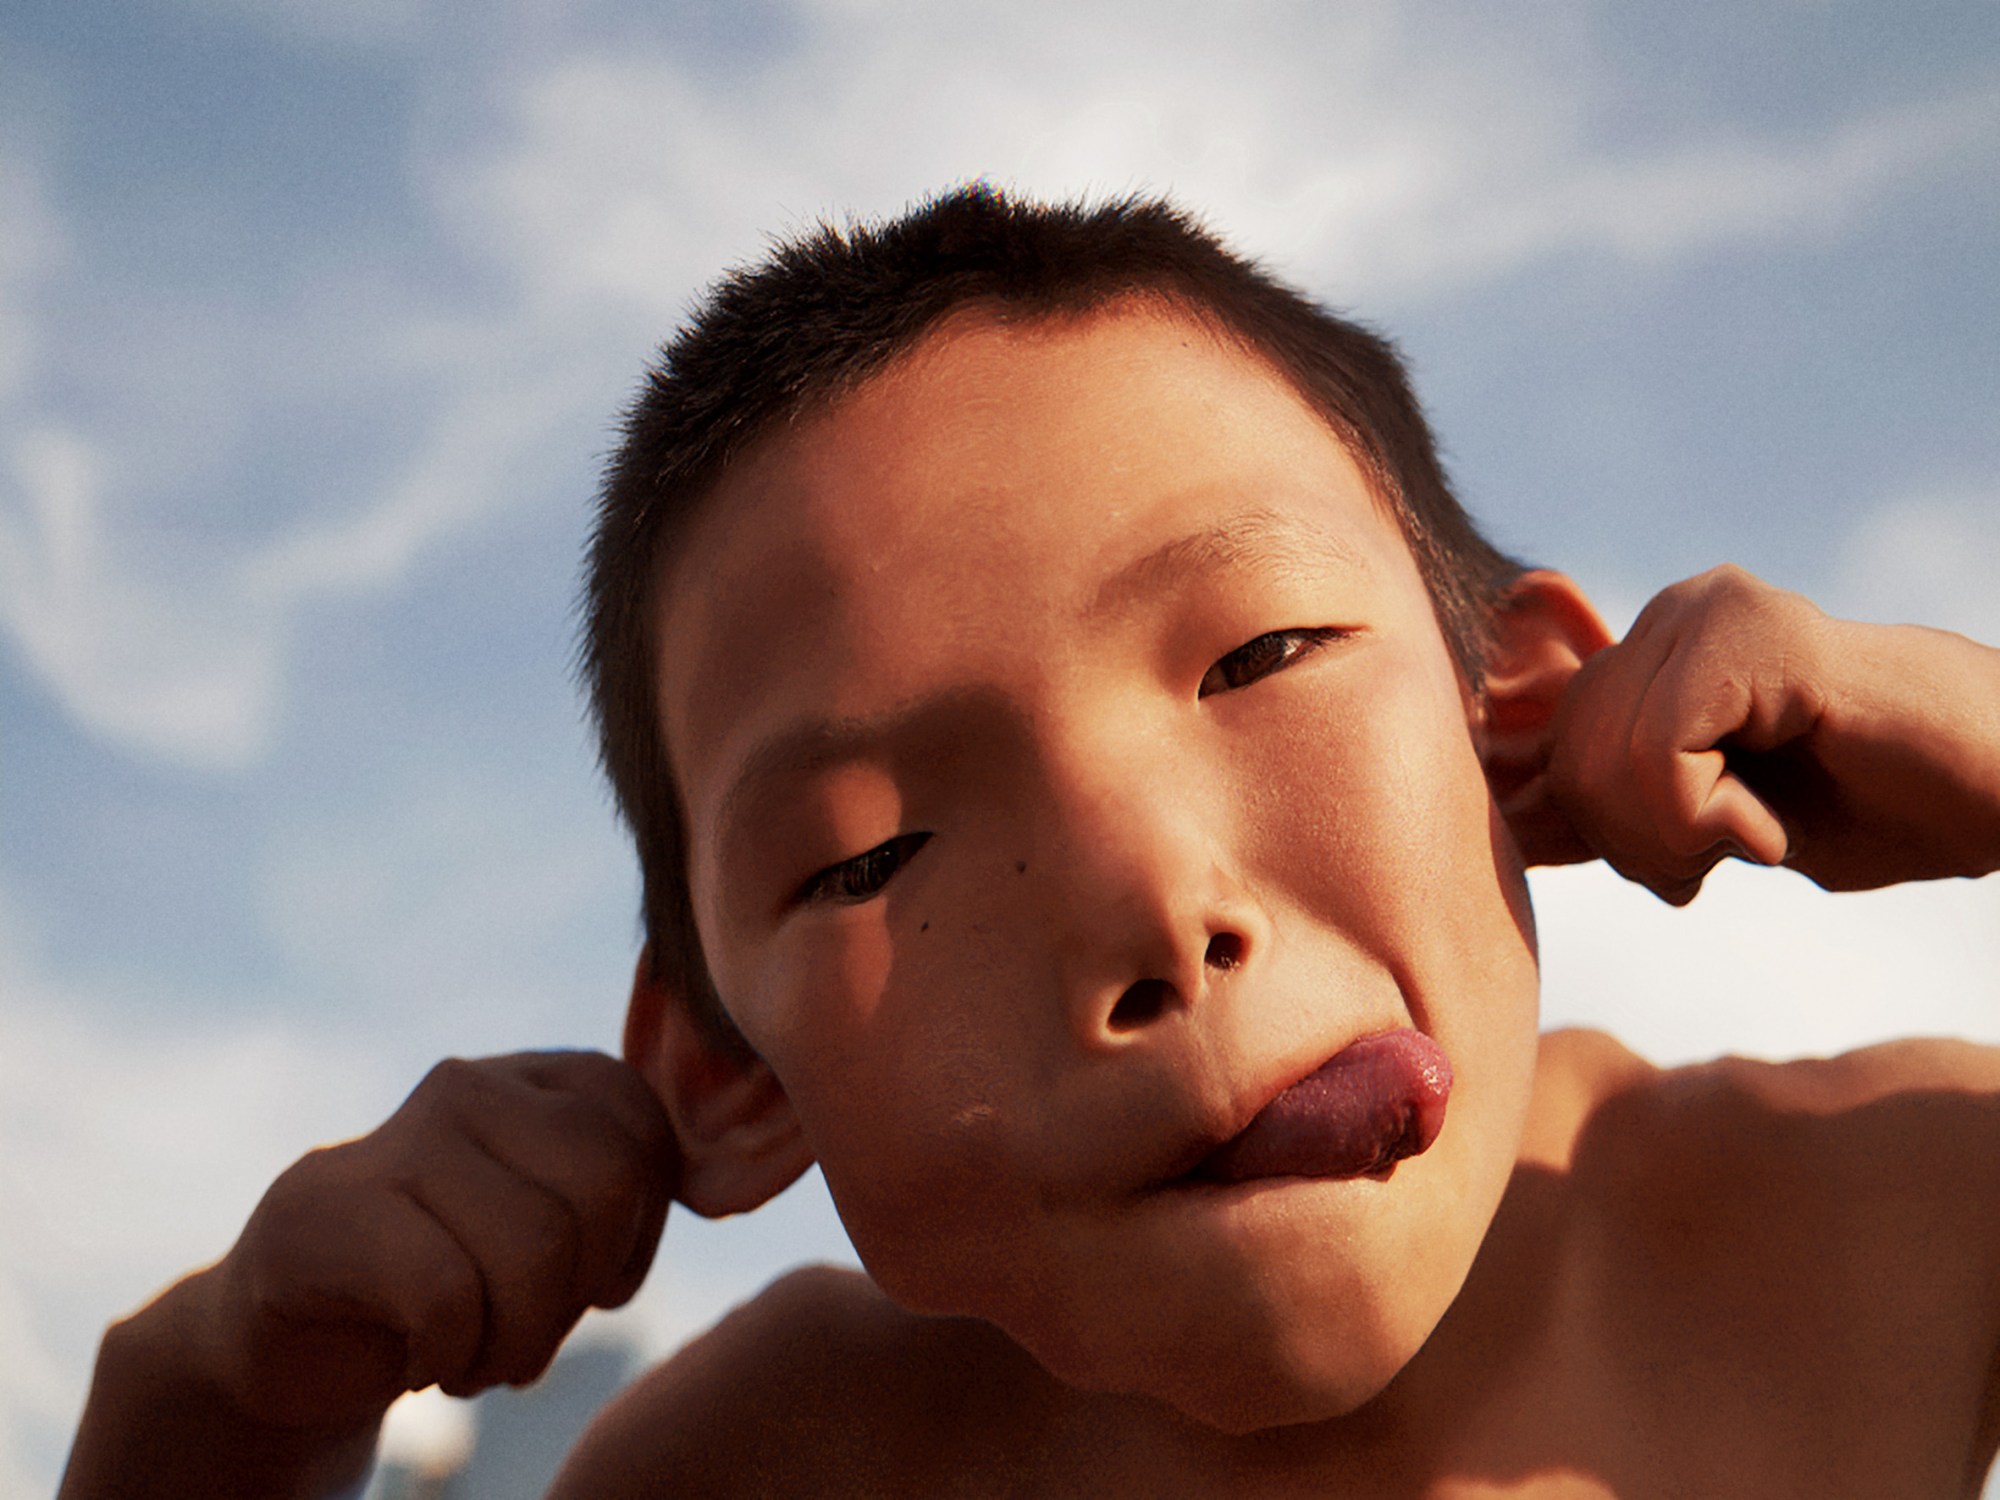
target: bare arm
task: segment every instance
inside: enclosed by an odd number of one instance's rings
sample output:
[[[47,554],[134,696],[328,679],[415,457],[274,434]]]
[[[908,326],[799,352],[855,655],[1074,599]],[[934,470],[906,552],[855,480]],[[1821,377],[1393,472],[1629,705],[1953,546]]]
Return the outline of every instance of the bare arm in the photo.
[[[324,1496],[350,1485],[367,1470],[381,1416],[397,1395],[435,1383],[460,1395],[537,1376],[588,1306],[617,1306],[635,1294],[650,1263],[676,1181],[678,1156],[666,1115],[636,1072],[591,1053],[547,1053],[441,1064],[382,1127],[367,1137],[308,1155],[275,1181],[227,1257],[181,1282],[107,1334],[59,1499]]]
[[[1592,656],[1575,676],[1556,720],[1553,753],[1532,808],[1546,862],[1599,857],[1676,905],[1692,899],[1710,867],[1726,856],[1797,869],[1830,890],[1865,889],[1911,880],[1983,875],[2000,868],[2000,652],[1947,631],[1842,622],[1736,568],[1720,568],[1665,590],[1648,605],[1625,640]]]

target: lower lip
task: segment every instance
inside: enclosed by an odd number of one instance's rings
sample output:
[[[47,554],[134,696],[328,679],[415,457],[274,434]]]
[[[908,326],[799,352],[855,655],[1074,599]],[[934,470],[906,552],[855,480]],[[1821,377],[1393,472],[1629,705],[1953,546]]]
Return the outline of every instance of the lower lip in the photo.
[[[1434,1040],[1410,1028],[1402,1028],[1356,1041],[1277,1096],[1242,1131],[1203,1161],[1191,1175],[1195,1180],[1234,1183],[1281,1177],[1328,1179],[1388,1176],[1397,1162],[1428,1150],[1442,1127],[1452,1082],[1450,1061]]]

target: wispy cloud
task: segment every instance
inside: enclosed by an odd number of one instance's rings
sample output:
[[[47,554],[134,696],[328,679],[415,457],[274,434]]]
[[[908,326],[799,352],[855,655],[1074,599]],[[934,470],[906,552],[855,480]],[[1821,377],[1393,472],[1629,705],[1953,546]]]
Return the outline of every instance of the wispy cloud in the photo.
[[[1494,161],[1472,122],[1419,198],[1368,223],[1340,222],[1315,252],[1316,263],[1344,269],[1354,282],[1400,299],[1469,287],[1552,257],[1594,252],[1652,265],[1735,247],[1832,236],[1921,173],[1958,167],[1981,154],[1991,157],[2000,110],[1990,89],[1963,97],[1864,114],[1825,134],[1803,138],[1761,138],[1728,133],[1620,156],[1602,154],[1579,132],[1526,159]]]
[[[1218,22],[1169,6],[1145,29],[1050,4],[994,13],[969,49],[962,18],[947,11],[824,5],[798,45],[745,76],[714,71],[680,54],[578,52],[556,58],[516,83],[508,132],[431,174],[463,232],[493,246],[538,293],[563,300],[607,300],[664,317],[726,258],[754,252],[764,231],[825,214],[887,211],[948,182],[982,174],[1049,194],[1171,188],[1240,241],[1362,305],[1418,303],[1581,250],[1655,265],[1711,249],[1833,233],[1913,179],[1993,156],[2000,105],[1984,83],[1956,96],[1854,114],[1816,132],[1753,131],[1723,122],[1643,145],[1609,146],[1597,137],[1594,108],[1616,83],[1585,51],[1548,45],[1547,30],[1478,26],[1465,18],[1325,7],[1287,12],[1283,27]]]
[[[2000,481],[1985,484],[1945,485],[1883,503],[1850,532],[1838,560],[1835,585],[1840,609],[1857,617],[1892,623],[1917,622],[1953,629],[1990,644],[2000,643]]]
[[[78,723],[109,741],[150,750],[190,764],[225,767],[245,765],[264,750],[284,646],[280,618],[245,613],[215,589],[216,579],[166,576],[121,562],[105,513],[105,460],[91,443],[68,429],[29,429],[8,434],[0,483],[0,620],[28,665],[55,689]]]
[[[1877,892],[1831,896],[1796,875],[1727,862],[1717,868],[1691,907],[1673,909],[1598,864],[1536,872],[1534,890],[1544,956],[1544,1021],[1600,1026],[1663,1065],[1705,1059],[1726,1050],[1774,1058],[1839,1052],[1891,1035],[1950,1035],[2000,1042],[2000,887],[1991,880],[1903,886]]]
[[[0,903],[0,1034],[0,1202],[6,1203],[7,1231],[0,1239],[0,1332],[9,1354],[0,1364],[0,1492],[44,1493],[68,1446],[98,1334],[109,1315],[133,1308],[179,1273],[218,1257],[272,1176],[308,1145],[365,1129],[411,1082],[355,1038],[313,1033],[309,1025],[267,1017],[252,1025],[185,1024],[176,1005],[161,1005],[152,1021],[121,1013],[73,983],[50,977],[18,920]]]
[[[66,237],[48,198],[42,163],[19,149],[0,152],[0,224],[6,227],[0,238],[0,404],[20,395],[35,361],[39,329],[30,303],[41,284],[59,268],[64,255]]]
[[[609,52],[577,43],[546,58],[495,60],[482,84],[499,130],[411,140],[411,167],[439,231],[496,294],[472,312],[428,306],[408,287],[345,288],[340,320],[287,305],[168,356],[141,346],[123,361],[184,372],[153,386],[180,393],[171,431],[6,403],[44,334],[25,289],[61,275],[65,232],[31,163],[0,156],[0,427],[7,466],[0,501],[1,626],[84,728],[110,741],[192,765],[246,766],[269,750],[304,606],[393,591],[432,547],[508,509],[510,477],[617,381],[609,372],[669,328],[694,288],[774,228],[844,211],[887,211],[934,187],[982,172],[1048,193],[1171,187],[1237,238],[1350,303],[1407,307],[1579,250],[1657,264],[1720,246],[1834,232],[1904,181],[1993,147],[1991,91],[1856,116],[1816,135],[1714,130],[1612,154],[1591,135],[1592,100],[1607,84],[1561,21],[1521,31],[1449,13],[1437,20],[1377,9],[1299,7],[1264,25],[1168,6],[1144,29],[1051,3],[992,13],[969,48],[964,16],[946,8],[829,4],[800,9],[785,43],[727,69],[696,53]],[[287,492],[281,521],[181,538],[170,559],[127,543],[128,519],[192,486],[228,484],[237,446],[330,399],[379,422],[400,454],[356,488],[323,480]],[[371,7],[350,39],[417,44],[430,33],[423,6]],[[220,368],[224,349],[279,348],[311,331],[314,362],[297,368],[254,359],[204,393],[197,371]],[[272,23],[344,45],[327,8],[303,3]],[[369,401],[385,359],[403,384]],[[485,352],[456,366],[438,354],[454,347]]]

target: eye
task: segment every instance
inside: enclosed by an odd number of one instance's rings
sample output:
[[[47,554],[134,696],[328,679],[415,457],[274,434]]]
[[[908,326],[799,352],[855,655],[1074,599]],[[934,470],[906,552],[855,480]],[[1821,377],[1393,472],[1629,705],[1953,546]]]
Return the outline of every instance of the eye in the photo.
[[[1292,665],[1331,641],[1343,638],[1348,632],[1336,627],[1268,631],[1222,657],[1209,668],[1198,687],[1198,697],[1241,688]]]
[[[899,836],[861,854],[820,871],[805,882],[794,899],[801,904],[825,902],[850,905],[865,902],[880,892],[890,879],[931,837],[927,831]]]

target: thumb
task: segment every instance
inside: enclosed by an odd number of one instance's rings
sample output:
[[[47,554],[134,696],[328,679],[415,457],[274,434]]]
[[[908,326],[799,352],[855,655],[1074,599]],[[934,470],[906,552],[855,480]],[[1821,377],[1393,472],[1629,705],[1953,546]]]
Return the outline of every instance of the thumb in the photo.
[[[1501,792],[1496,790],[1496,805],[1521,854],[1524,865],[1530,868],[1584,863],[1599,857],[1597,851],[1580,831],[1561,802],[1552,794],[1549,775],[1540,770]]]

